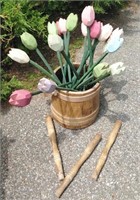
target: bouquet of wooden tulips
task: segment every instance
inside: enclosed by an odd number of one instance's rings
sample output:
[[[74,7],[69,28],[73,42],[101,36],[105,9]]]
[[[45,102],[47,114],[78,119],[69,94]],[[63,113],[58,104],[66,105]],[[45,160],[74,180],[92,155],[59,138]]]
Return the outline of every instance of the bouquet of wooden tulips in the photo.
[[[123,33],[123,29],[116,28],[114,31],[113,28],[110,24],[103,25],[103,23],[99,21],[95,20],[95,14],[93,6],[86,6],[83,10],[81,16],[81,31],[84,37],[84,47],[83,56],[77,69],[72,62],[71,57],[69,51],[70,35],[72,31],[76,28],[78,22],[78,18],[77,14],[70,13],[66,19],[61,18],[56,22],[48,22],[48,45],[52,50],[56,52],[58,59],[60,67],[61,73],[61,78],[57,76],[51,66],[38,48],[37,42],[34,36],[27,32],[25,32],[20,36],[22,43],[27,49],[31,50],[35,50],[38,55],[42,60],[45,67],[40,66],[39,64],[30,59],[26,52],[22,50],[15,48],[11,48],[8,55],[11,59],[19,63],[29,63],[35,67],[39,70],[44,73],[47,78],[43,78],[39,81],[38,86],[38,91],[33,93],[26,90],[17,90],[12,93],[10,97],[9,103],[16,106],[25,106],[29,104],[33,95],[39,94],[40,92],[51,93],[56,90],[81,91],[87,90],[95,85],[95,84],[108,76],[118,74],[125,69],[122,62],[118,62],[111,65],[101,61],[110,53],[112,53],[119,49],[123,43],[124,39],[122,37]],[[94,55],[97,46],[100,42],[104,42],[104,47],[102,55],[96,60]]]

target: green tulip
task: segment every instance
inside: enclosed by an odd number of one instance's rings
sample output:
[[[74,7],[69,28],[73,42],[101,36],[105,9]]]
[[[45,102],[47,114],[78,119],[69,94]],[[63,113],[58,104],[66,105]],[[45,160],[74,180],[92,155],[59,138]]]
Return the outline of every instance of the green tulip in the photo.
[[[24,32],[20,37],[23,45],[28,49],[31,50],[35,50],[37,47],[37,42],[34,36],[27,32]]]
[[[47,29],[48,29],[48,33],[51,34],[57,34],[58,33],[56,25],[54,21],[52,23],[48,22]]]
[[[102,63],[101,63],[95,66],[94,70],[93,68],[94,77],[98,78],[99,77],[105,75],[107,73],[108,73],[109,64],[105,62],[104,62]]]
[[[78,20],[78,15],[76,14],[70,13],[68,17],[67,18],[66,23],[66,27],[68,31],[72,31],[76,28]]]

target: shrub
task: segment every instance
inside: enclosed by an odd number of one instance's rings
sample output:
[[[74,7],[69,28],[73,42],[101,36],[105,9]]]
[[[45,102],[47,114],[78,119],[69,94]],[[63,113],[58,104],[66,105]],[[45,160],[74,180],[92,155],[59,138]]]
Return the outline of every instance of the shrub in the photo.
[[[95,12],[98,14],[105,14],[109,12],[110,12],[110,10],[112,7],[116,9],[117,9],[121,8],[124,4],[125,2],[121,0],[95,0],[97,1],[92,1],[93,3],[94,9],[95,7]]]
[[[28,31],[38,35],[38,36],[42,36],[45,37],[47,29],[46,26],[46,21],[49,17],[47,15],[43,16],[43,14],[38,8],[42,3],[41,1],[37,2],[32,1],[28,0],[0,0],[1,4],[1,15],[0,13],[1,21],[1,35],[0,39],[2,44],[2,49],[3,51],[2,60],[6,58],[7,48],[11,47],[12,46],[16,46],[14,45],[18,40],[18,36],[22,34],[24,31]]]
[[[14,76],[11,78],[6,74],[2,68],[0,69],[1,79],[1,85],[0,96],[0,100],[3,102],[7,100],[7,99],[10,95],[13,90],[22,88],[23,86],[20,81],[15,77],[17,76]]]

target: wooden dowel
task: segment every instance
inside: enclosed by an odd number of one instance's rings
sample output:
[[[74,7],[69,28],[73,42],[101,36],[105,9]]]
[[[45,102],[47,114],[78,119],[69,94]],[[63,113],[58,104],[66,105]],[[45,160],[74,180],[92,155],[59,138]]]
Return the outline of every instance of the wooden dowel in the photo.
[[[49,138],[51,143],[52,149],[54,160],[55,163],[58,176],[59,181],[60,180],[63,180],[64,178],[63,168],[62,165],[61,158],[57,144],[57,142],[55,130],[51,116],[47,116],[46,118],[46,122],[48,133]]]
[[[64,191],[72,181],[78,172],[82,165],[91,154],[92,152],[100,141],[101,140],[101,136],[100,134],[96,134],[96,135],[93,139],[87,146],[80,158],[75,164],[67,175],[64,179],[63,181],[56,191],[56,193],[55,193],[57,197],[60,197]]]
[[[97,180],[100,173],[106,161],[110,150],[112,146],[115,141],[118,134],[120,127],[121,129],[122,122],[119,120],[118,119],[115,123],[115,124],[110,134],[109,135],[108,139],[104,148],[99,158],[94,171],[92,175],[92,178],[96,180]]]

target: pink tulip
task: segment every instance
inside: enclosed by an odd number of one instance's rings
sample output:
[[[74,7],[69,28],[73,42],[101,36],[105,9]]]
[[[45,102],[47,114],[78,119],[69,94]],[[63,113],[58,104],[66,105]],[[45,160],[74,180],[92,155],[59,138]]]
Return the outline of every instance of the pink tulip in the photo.
[[[59,35],[63,34],[67,32],[66,25],[66,19],[60,18],[56,23],[56,25],[58,32]]]
[[[95,13],[93,7],[94,6],[86,6],[82,12],[81,16],[82,20],[83,23],[87,26],[91,26],[93,23],[95,19]]]
[[[50,93],[54,92],[56,88],[56,83],[46,78],[42,78],[42,80],[41,78],[38,84],[38,89],[43,92]]]
[[[29,104],[31,100],[32,96],[32,95],[29,91],[22,89],[18,90],[17,90],[12,93],[9,100],[9,103],[12,105],[20,107],[23,107]]]
[[[82,23],[81,24],[81,31],[84,37],[85,36],[86,38],[87,34],[87,26]]]
[[[98,38],[100,34],[101,30],[101,22],[99,22],[101,21],[97,22],[96,19],[90,28],[90,37],[93,39]]]
[[[110,36],[113,30],[113,27],[109,24],[105,24],[107,25],[101,25],[101,31],[100,35],[98,39],[100,41],[106,41]]]

